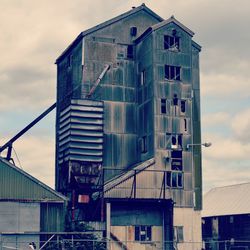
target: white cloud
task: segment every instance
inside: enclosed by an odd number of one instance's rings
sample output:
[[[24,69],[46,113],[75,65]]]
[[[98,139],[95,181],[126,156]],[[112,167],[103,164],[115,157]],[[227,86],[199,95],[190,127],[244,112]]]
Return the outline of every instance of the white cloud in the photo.
[[[33,136],[30,135],[22,137],[13,144],[14,148],[17,153],[19,159],[23,170],[30,174],[51,187],[54,188],[55,160],[54,161],[55,155],[55,151],[54,146],[55,144],[54,139],[46,136],[39,136],[37,135]],[[14,159],[16,165],[20,167],[19,162],[13,150],[12,155]],[[6,138],[2,138],[1,143],[7,142],[7,136]],[[6,152],[2,152],[2,156],[5,156]]]
[[[231,117],[231,115],[225,112],[219,112],[215,113],[211,113],[202,115],[202,125],[203,123],[206,127],[216,126],[220,125],[220,126],[224,125],[228,125]]]
[[[236,137],[246,143],[250,143],[250,108],[249,108],[240,112],[236,115],[234,117],[231,123],[231,126]]]
[[[250,97],[250,79],[247,77],[243,75],[220,74],[219,74],[201,74],[201,93],[204,97],[205,99],[208,95],[214,98],[215,97],[223,99],[227,99],[232,98],[232,103],[234,100],[238,100],[244,98]]]

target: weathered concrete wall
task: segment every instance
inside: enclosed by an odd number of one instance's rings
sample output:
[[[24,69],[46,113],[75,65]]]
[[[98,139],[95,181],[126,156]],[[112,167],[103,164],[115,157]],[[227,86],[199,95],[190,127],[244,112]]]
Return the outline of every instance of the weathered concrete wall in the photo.
[[[31,203],[9,202],[0,202],[0,232],[26,232],[24,231],[36,232],[40,231],[40,204],[38,203]]]

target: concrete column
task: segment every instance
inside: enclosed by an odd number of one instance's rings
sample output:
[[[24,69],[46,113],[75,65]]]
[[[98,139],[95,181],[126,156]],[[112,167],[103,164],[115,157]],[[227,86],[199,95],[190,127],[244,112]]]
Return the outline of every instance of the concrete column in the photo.
[[[111,203],[106,203],[106,230],[107,246],[107,250],[111,249],[110,248],[110,241],[111,225]]]

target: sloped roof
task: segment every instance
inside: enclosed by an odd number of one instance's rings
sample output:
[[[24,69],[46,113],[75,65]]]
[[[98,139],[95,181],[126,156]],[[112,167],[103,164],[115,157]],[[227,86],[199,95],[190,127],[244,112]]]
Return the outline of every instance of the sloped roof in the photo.
[[[195,33],[188,28],[176,19],[174,18],[176,17],[172,16],[170,18],[152,26],[151,27],[153,31],[154,31],[172,22],[174,23],[186,32],[191,36],[193,36]]]
[[[227,215],[246,214],[250,214],[250,182],[246,183],[228,186],[215,188],[211,189],[208,193],[205,194],[202,215],[202,217],[220,216]]]
[[[120,175],[115,177],[106,183],[105,182],[104,188],[104,192],[107,192],[112,189],[124,182],[133,177],[134,177],[135,171],[136,170],[138,175],[141,171],[142,171],[149,167],[155,163],[155,159],[153,158],[150,159],[145,161],[139,164],[133,168],[129,171]]]
[[[108,26],[112,24],[130,16],[140,11],[144,11],[146,12],[157,19],[160,22],[164,20],[163,18],[162,18],[150,9],[143,3],[143,4],[137,7],[133,7],[131,10],[124,13],[111,19],[104,22],[91,28],[84,31],[80,33],[77,37],[63,52],[56,60],[56,63],[66,54],[69,49],[73,46],[81,39],[85,36],[98,30]]]
[[[0,156],[0,200],[9,200],[13,201],[15,200],[30,201],[53,202],[63,202],[67,200],[67,198],[32,176],[23,170],[17,167],[6,160]]]
[[[154,25],[149,27],[146,31],[133,41],[136,43],[137,43],[144,39],[145,36],[146,38],[146,35],[163,27],[168,24],[173,23],[174,23],[191,36],[193,36],[195,33],[188,28],[176,19],[174,18],[176,17],[172,16],[166,20],[164,20]],[[199,46],[197,43],[196,44]]]

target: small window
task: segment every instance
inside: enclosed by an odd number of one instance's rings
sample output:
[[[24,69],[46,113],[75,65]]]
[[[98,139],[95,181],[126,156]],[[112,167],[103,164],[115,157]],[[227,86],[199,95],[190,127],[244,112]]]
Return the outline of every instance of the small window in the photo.
[[[161,99],[161,114],[166,114],[167,109],[166,108],[166,99]]]
[[[180,105],[180,107],[181,113],[185,113],[186,111],[186,101],[185,100],[181,100]]]
[[[174,226],[174,241],[178,243],[180,243],[184,242],[184,239],[183,226]]]
[[[184,118],[184,130],[187,131],[187,120],[188,119]]]
[[[171,51],[178,52],[180,48],[180,38],[175,36],[173,36],[165,35],[164,38],[164,49],[170,50]]]
[[[142,72],[141,70],[140,79],[140,84],[141,86],[145,85],[145,78],[146,74],[144,69]]]
[[[135,241],[143,241],[141,242],[147,241],[151,241],[152,239],[152,227],[150,226],[145,226],[139,225],[141,226],[135,226]]]
[[[133,57],[133,45],[128,45],[127,50],[127,58],[132,59],[133,59],[134,55]]]
[[[146,153],[148,149],[147,148],[147,136],[143,136],[141,140],[141,153]]]
[[[137,34],[137,27],[131,27],[130,30],[130,35],[132,36],[136,36]]]
[[[180,75],[180,71],[181,67],[179,66],[175,66],[165,65],[165,78],[169,80],[181,80]]]

